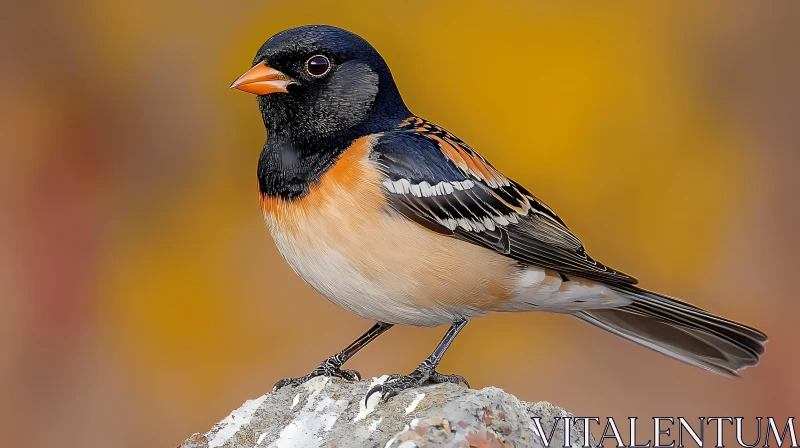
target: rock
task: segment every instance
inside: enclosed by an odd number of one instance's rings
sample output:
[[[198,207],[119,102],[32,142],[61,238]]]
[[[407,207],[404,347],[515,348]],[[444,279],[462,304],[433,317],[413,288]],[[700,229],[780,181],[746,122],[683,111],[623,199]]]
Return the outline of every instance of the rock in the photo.
[[[552,448],[564,447],[564,418],[572,415],[546,402],[526,403],[498,388],[490,387],[479,390],[466,389],[452,384],[437,384],[407,391],[393,397],[385,403],[379,403],[378,393],[373,395],[368,406],[363,403],[366,392],[374,385],[386,381],[384,377],[353,383],[319,376],[296,388],[285,388],[246,402],[205,434],[194,434],[182,444],[181,448],[306,447],[330,446],[341,447],[390,447],[403,448],[445,446],[450,447],[545,447],[540,429],[548,440],[552,431]],[[583,446],[583,423],[571,421],[570,445],[577,448]],[[533,417],[539,417],[541,428],[537,427]],[[554,421],[558,425],[553,432]]]

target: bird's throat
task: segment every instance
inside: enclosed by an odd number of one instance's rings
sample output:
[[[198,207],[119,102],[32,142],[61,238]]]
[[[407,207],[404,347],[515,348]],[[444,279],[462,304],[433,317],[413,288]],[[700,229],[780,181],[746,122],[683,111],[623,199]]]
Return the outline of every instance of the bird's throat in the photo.
[[[333,165],[338,158],[349,146],[349,142],[344,142],[337,144],[333,142],[308,145],[300,145],[283,140],[269,138],[260,155],[257,174],[259,190],[262,196],[278,198],[289,201],[299,200],[308,194],[310,190],[310,186],[317,182]]]

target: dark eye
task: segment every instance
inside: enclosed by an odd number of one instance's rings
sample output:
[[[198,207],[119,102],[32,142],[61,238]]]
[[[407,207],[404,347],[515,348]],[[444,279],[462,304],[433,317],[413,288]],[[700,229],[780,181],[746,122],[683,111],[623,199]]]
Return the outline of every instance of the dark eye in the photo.
[[[307,62],[307,72],[313,76],[321,76],[327,73],[330,68],[330,62],[328,58],[322,55],[317,55],[310,58]]]

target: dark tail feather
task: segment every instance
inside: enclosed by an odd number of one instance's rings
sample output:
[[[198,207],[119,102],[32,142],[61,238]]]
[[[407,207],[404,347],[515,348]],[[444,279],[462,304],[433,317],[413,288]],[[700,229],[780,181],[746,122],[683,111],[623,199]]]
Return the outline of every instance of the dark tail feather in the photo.
[[[681,361],[725,376],[738,377],[737,370],[757,365],[768,336],[755,329],[717,316],[673,298],[657,294],[634,287],[624,287],[617,290],[634,300],[632,304],[619,308],[581,311],[574,316],[598,327]]]

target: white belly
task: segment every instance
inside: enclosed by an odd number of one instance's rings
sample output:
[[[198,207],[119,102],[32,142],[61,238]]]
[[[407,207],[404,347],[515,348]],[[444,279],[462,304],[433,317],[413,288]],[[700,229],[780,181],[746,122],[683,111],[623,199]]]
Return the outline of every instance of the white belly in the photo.
[[[443,307],[422,307],[409,297],[408,290],[393,289],[384,278],[373,276],[359,268],[360,263],[347,258],[347,250],[343,251],[324,243],[324,237],[317,240],[320,244],[308,245],[306,240],[299,246],[295,239],[279,231],[271,231],[272,235],[279,250],[287,262],[300,277],[319,293],[341,307],[364,318],[388,323],[424,326],[434,326],[451,323],[460,316],[457,310],[448,310]]]

